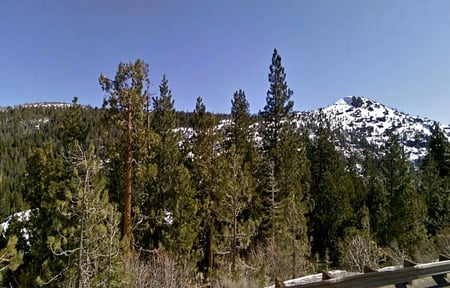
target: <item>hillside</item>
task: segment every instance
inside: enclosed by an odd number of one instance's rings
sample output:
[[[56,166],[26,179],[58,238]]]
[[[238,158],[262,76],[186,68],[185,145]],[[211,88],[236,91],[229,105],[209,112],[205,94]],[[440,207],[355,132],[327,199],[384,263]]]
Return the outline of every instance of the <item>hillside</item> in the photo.
[[[353,96],[349,96],[340,99],[335,103],[324,108],[307,112],[302,112],[298,113],[298,126],[317,122],[320,113],[324,113],[330,122],[332,129],[337,130],[337,133],[345,137],[345,143],[340,143],[341,149],[348,153],[352,153],[356,151],[360,151],[363,146],[372,146],[375,148],[381,148],[392,133],[400,136],[400,140],[406,154],[412,162],[418,162],[425,156],[428,141],[434,126],[437,122],[423,117],[410,115],[399,111],[372,100],[361,97]],[[450,126],[439,123],[440,128],[446,135],[450,140]]]

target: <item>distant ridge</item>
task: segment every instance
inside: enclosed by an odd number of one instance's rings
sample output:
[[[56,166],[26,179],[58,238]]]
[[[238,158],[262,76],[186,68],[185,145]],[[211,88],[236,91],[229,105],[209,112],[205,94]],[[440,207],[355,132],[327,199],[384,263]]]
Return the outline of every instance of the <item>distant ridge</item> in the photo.
[[[64,108],[72,106],[72,104],[71,103],[59,102],[38,102],[34,103],[28,103],[17,105],[14,106],[25,107],[51,107],[60,108]]]
[[[416,164],[420,162],[427,153],[427,146],[432,132],[435,125],[438,125],[450,141],[450,126],[421,116],[413,116],[388,107],[381,103],[361,96],[348,96],[338,99],[335,103],[323,108],[315,110],[303,112],[297,112],[294,120],[299,128],[313,129],[319,121],[319,117],[322,113],[330,123],[331,127],[339,137],[335,146],[342,151],[345,156],[356,155],[362,155],[363,150],[367,148],[378,150],[384,146],[388,138],[393,134],[398,135],[405,152],[410,161]],[[12,108],[21,107],[40,107],[62,109],[67,108],[73,105],[72,103],[56,102],[37,102],[11,106]],[[220,126],[221,127],[229,125],[230,120],[222,120]],[[0,107],[0,111],[3,111],[9,107]],[[82,105],[84,107],[91,107]],[[257,137],[257,130],[255,136]]]
[[[22,104],[10,105],[0,106],[0,110],[4,110],[9,108],[24,107],[41,107],[48,108],[46,107],[62,108],[66,108],[72,106],[72,103],[58,102],[37,102],[35,103],[28,103]]]

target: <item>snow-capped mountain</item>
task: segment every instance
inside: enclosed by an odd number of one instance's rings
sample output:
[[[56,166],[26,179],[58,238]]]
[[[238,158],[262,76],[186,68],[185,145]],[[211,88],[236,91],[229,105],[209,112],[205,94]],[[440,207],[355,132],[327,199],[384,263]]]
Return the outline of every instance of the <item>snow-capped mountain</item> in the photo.
[[[436,123],[450,140],[450,127],[422,117],[409,115],[388,107],[382,104],[362,97],[354,96],[349,96],[338,100],[337,102],[325,108],[308,112],[303,112],[298,114],[300,122],[310,121],[316,119],[321,112],[325,114],[333,129],[341,130],[351,148],[356,142],[367,141],[367,144],[373,145],[380,148],[386,141],[392,133],[399,135],[406,154],[412,162],[416,162],[425,156],[427,144],[433,128]]]

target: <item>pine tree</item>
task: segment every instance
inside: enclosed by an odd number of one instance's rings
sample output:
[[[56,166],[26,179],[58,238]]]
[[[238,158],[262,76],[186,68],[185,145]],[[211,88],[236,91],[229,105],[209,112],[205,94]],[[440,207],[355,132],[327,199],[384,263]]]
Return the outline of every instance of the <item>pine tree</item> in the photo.
[[[224,192],[219,200],[220,204],[218,211],[218,216],[219,220],[223,226],[221,235],[225,240],[221,243],[224,247],[225,253],[231,252],[231,271],[235,272],[237,259],[239,255],[239,251],[249,247],[251,240],[255,233],[258,222],[243,214],[250,209],[255,193],[253,179],[249,169],[243,163],[243,156],[237,153],[236,146],[233,144],[226,152],[225,156],[219,164],[222,174],[220,186],[224,188]]]
[[[88,124],[82,113],[82,108],[80,104],[78,104],[78,98],[74,97],[72,104],[62,120],[62,124],[60,128],[62,131],[62,143],[63,147],[69,148],[68,146],[78,143],[80,145],[84,145],[88,134],[89,130]]]
[[[231,114],[231,118],[232,124],[228,128],[227,134],[229,138],[228,143],[228,148],[232,145],[234,145],[237,153],[240,155],[244,155],[243,161],[250,162],[252,160],[248,158],[254,157],[254,153],[256,152],[254,148],[254,143],[252,135],[252,131],[250,129],[251,121],[249,108],[249,104],[246,98],[245,92],[243,90],[239,90],[234,93],[232,101]]]
[[[270,182],[270,178],[278,179],[280,172],[280,154],[278,154],[280,143],[280,135],[283,129],[287,126],[293,115],[293,103],[290,99],[294,93],[288,88],[284,68],[281,64],[281,57],[275,48],[271,59],[272,61],[269,70],[268,78],[270,86],[266,98],[266,104],[263,111],[260,111],[259,115],[261,119],[259,133],[262,139],[262,149],[261,153],[264,157],[260,164],[264,167],[260,169],[262,175],[259,175],[262,188],[258,189],[261,193],[262,205],[262,210],[259,214],[264,215],[260,229],[261,236],[266,237],[268,232],[272,235],[272,243],[273,241],[274,219],[270,216],[275,209],[274,205],[287,195],[279,195],[280,193],[273,195],[273,187],[279,187]],[[271,190],[267,196],[267,190]]]
[[[291,269],[292,274],[290,276],[294,278],[299,275],[299,271],[305,271],[307,262],[304,260],[310,256],[310,246],[307,231],[307,223],[306,214],[310,212],[312,203],[309,196],[310,182],[310,178],[309,161],[306,155],[306,147],[301,144],[301,139],[293,125],[288,125],[281,131],[280,138],[280,145],[277,153],[280,165],[279,174],[277,178],[277,186],[279,190],[279,207],[275,221],[278,227],[276,234],[276,239],[277,247],[279,247],[281,259],[290,259],[284,263],[288,263],[287,270]],[[283,267],[282,263],[278,263],[279,268]]]
[[[105,110],[105,116],[107,143],[107,154],[111,176],[110,190],[113,195],[123,195],[123,201],[119,202],[123,208],[123,237],[128,240],[125,248],[128,252],[131,248],[132,226],[132,206],[139,215],[139,204],[132,205],[132,193],[137,203],[144,203],[145,194],[142,179],[151,179],[154,174],[154,168],[149,161],[152,153],[152,146],[156,140],[150,129],[149,98],[147,88],[149,84],[148,73],[148,65],[139,59],[132,63],[120,63],[114,81],[101,74],[99,81],[102,88],[107,94],[102,105]],[[136,189],[133,193],[133,185]]]
[[[424,195],[428,210],[428,215],[429,217],[427,225],[428,232],[434,234],[439,230],[449,225],[450,223],[450,217],[448,216],[450,211],[450,146],[444,134],[436,123],[429,142],[427,153],[420,167],[420,188],[423,195]]]
[[[296,126],[293,122],[293,103],[290,99],[294,93],[287,87],[286,75],[281,64],[281,58],[275,48],[270,67],[269,79],[270,87],[267,93],[266,105],[260,115],[262,121],[260,132],[262,136],[262,142],[264,162],[269,173],[262,182],[267,192],[263,197],[265,206],[271,208],[265,212],[266,217],[261,228],[271,232],[271,240],[277,260],[274,264],[279,273],[289,266],[292,277],[298,273],[297,266],[304,258],[308,256],[310,251],[305,214],[309,212],[309,164],[306,154],[306,149],[302,146],[299,134],[296,130]]]
[[[447,178],[450,174],[450,145],[447,138],[437,123],[436,123],[432,130],[432,134],[429,141],[428,150],[428,158],[432,158],[436,162],[440,178]]]
[[[120,215],[116,210],[115,206],[110,203],[105,188],[105,181],[99,175],[101,165],[99,160],[95,158],[93,145],[90,146],[88,151],[84,151],[81,146],[76,145],[68,158],[68,165],[73,167],[73,175],[69,185],[65,190],[65,199],[56,200],[56,209],[62,218],[67,219],[66,224],[58,228],[58,233],[48,236],[48,244],[53,254],[64,262],[67,258],[67,264],[63,271],[62,284],[67,287],[121,287],[126,283],[120,278],[123,278],[123,263],[120,257],[120,233],[118,229],[120,222]]]
[[[17,250],[16,246],[18,242],[18,237],[14,235],[6,238],[6,244],[4,248],[0,249],[0,285],[6,287],[6,283],[4,283],[5,274],[8,270],[12,272],[18,269],[21,264],[24,256],[23,252]],[[2,239],[3,237],[3,225],[0,225],[0,233]]]
[[[153,102],[153,115],[151,125],[154,131],[160,135],[166,136],[171,139],[173,138],[176,140],[173,130],[178,127],[178,121],[176,117],[176,112],[174,108],[174,101],[172,98],[172,93],[168,85],[168,80],[165,74],[159,86],[159,96],[152,98]],[[164,142],[164,140],[161,141]]]
[[[255,225],[260,224],[258,209],[260,205],[260,200],[256,191],[257,187],[256,179],[259,172],[259,158],[254,137],[254,132],[251,127],[252,122],[249,105],[244,90],[237,90],[233,95],[231,102],[231,123],[226,128],[226,158],[224,161],[225,170],[231,173],[224,175],[224,181],[229,184],[223,184],[227,188],[225,192],[227,205],[224,212],[230,216],[226,217],[229,224],[232,222],[238,224],[234,226],[225,225],[224,229],[233,228],[226,231],[229,240],[234,239],[235,242],[226,242],[231,246],[232,258],[232,270],[234,270],[237,255],[240,250],[248,248],[250,244],[256,244],[249,241],[255,236]],[[237,236],[231,236],[232,232],[236,232]],[[232,211],[238,212],[239,209],[239,215],[235,215]],[[238,183],[242,180],[242,185]],[[247,202],[250,198],[252,202]]]
[[[165,74],[159,87],[160,93],[158,97],[153,98],[153,115],[151,125],[153,130],[159,136],[160,141],[155,148],[155,161],[157,168],[157,173],[155,178],[153,194],[150,198],[149,206],[153,211],[155,222],[153,230],[160,230],[154,232],[156,240],[161,241],[164,246],[171,252],[177,256],[189,257],[192,251],[198,232],[199,221],[196,216],[198,205],[194,190],[191,186],[191,182],[189,172],[184,164],[184,159],[179,147],[181,139],[178,129],[178,123],[171,93],[168,86],[168,81]]]
[[[368,210],[369,218],[371,219],[370,224],[370,229],[374,239],[376,239],[378,244],[385,246],[389,244],[387,238],[388,233],[387,229],[389,210],[389,200],[387,192],[384,185],[379,161],[372,151],[365,150],[364,153],[363,170],[363,174],[366,190],[366,203]]]
[[[417,190],[417,186],[413,175],[412,168],[405,155],[400,145],[398,136],[392,135],[386,144],[384,156],[382,159],[382,165],[385,182],[385,186],[389,199],[389,211],[387,237],[390,241],[396,240],[400,248],[411,254],[415,253],[417,249],[421,248],[426,238],[426,231],[424,223],[426,212],[426,208],[424,200]]]
[[[272,62],[269,68],[270,72],[268,76],[270,87],[267,93],[266,100],[266,104],[263,111],[260,111],[260,116],[262,120],[261,124],[263,141],[264,153],[268,153],[268,158],[273,158],[272,152],[275,150],[279,141],[279,135],[284,122],[291,120],[294,102],[289,99],[293,96],[293,91],[288,88],[286,80],[286,73],[284,72],[284,68],[281,64],[281,57],[275,48],[272,57]],[[275,170],[278,171],[278,164],[275,160]]]
[[[192,140],[191,153],[192,156],[190,165],[190,169],[192,174],[193,186],[196,191],[196,197],[199,202],[198,216],[201,220],[198,240],[203,252],[203,256],[200,262],[200,270],[204,272],[211,272],[214,264],[214,254],[216,238],[216,228],[218,216],[216,212],[218,208],[221,190],[220,181],[221,174],[218,163],[222,137],[216,129],[216,122],[215,118],[212,114],[207,112],[201,97],[198,96],[194,113],[194,119],[192,123],[192,127],[194,135]]]
[[[67,171],[60,154],[56,153],[52,143],[47,143],[42,147],[35,150],[27,161],[27,177],[24,194],[26,200],[30,205],[30,220],[23,223],[23,228],[27,230],[29,236],[21,246],[26,248],[24,258],[24,265],[19,268],[15,277],[22,285],[27,286],[45,285],[56,286],[56,282],[61,276],[61,272],[66,264],[62,259],[54,257],[47,243],[48,237],[67,225],[67,223],[54,208],[57,200],[64,198],[64,188],[67,184],[66,179]]]
[[[335,148],[335,139],[328,122],[322,113],[319,119],[319,125],[315,131],[314,137],[308,147],[308,155],[311,165],[311,175],[312,179],[311,188],[311,196],[315,205],[310,215],[310,225],[309,230],[313,240],[312,245],[312,253],[318,253],[321,259],[325,259],[325,252],[328,250],[331,262],[338,265],[340,256],[337,244],[339,239],[343,234],[343,229],[348,223],[353,213],[350,201],[350,195],[353,190],[351,179],[346,172],[343,157]]]

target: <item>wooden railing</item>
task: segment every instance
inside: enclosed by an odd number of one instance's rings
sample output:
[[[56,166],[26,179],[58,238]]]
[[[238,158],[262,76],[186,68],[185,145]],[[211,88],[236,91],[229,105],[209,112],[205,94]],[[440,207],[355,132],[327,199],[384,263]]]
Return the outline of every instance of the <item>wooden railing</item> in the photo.
[[[405,261],[402,268],[390,270],[374,270],[366,266],[365,273],[339,278],[334,278],[332,274],[327,272],[323,272],[321,281],[312,283],[302,284],[288,283],[292,281],[286,281],[283,283],[277,283],[276,287],[307,288],[313,287],[318,288],[332,287],[341,288],[360,287],[373,288],[390,285],[396,285],[410,283],[418,279],[438,275],[443,277],[448,273],[450,273],[450,258],[446,256],[441,255],[438,262],[435,262],[423,264],[417,264],[410,261]]]

